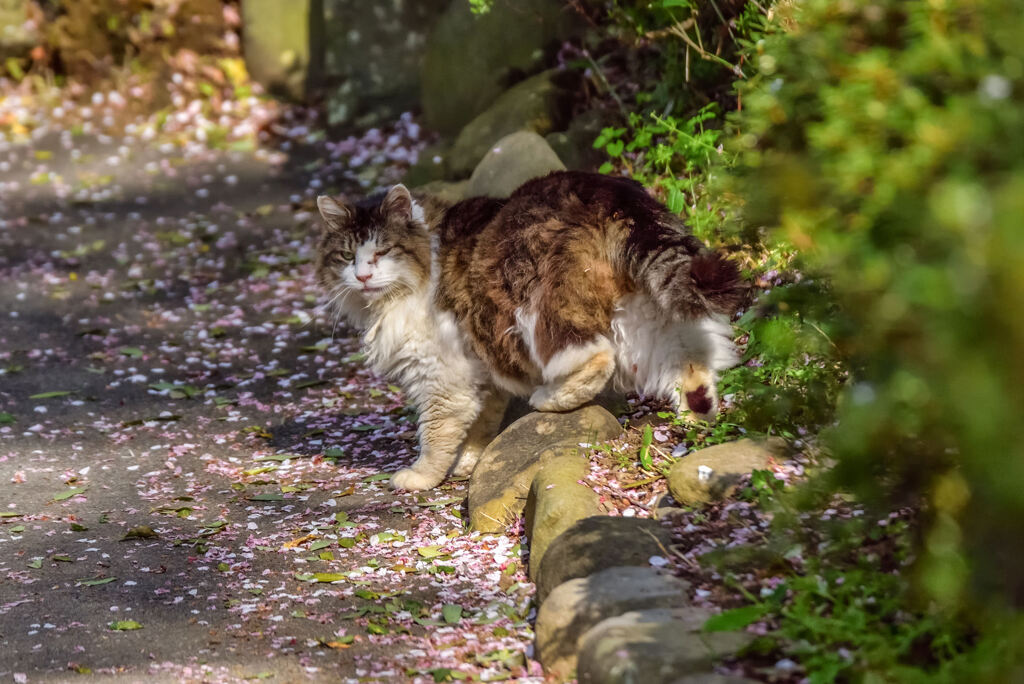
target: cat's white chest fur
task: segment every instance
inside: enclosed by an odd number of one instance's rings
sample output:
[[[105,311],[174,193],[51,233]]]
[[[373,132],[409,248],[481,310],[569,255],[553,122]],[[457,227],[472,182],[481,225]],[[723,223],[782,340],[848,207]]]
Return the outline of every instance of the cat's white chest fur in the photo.
[[[429,397],[442,393],[457,393],[459,388],[480,386],[486,376],[486,371],[479,360],[467,353],[467,348],[453,314],[449,312],[439,312],[432,305],[432,298],[429,292],[419,292],[388,302],[363,337],[370,361],[376,370],[398,381],[416,404],[422,406]]]

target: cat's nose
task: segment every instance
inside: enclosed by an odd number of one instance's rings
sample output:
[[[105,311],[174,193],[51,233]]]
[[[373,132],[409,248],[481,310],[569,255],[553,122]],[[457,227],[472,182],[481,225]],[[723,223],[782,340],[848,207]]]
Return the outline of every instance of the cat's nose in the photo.
[[[372,273],[370,274],[362,275],[356,274],[356,277],[360,282],[365,283],[372,277]]]

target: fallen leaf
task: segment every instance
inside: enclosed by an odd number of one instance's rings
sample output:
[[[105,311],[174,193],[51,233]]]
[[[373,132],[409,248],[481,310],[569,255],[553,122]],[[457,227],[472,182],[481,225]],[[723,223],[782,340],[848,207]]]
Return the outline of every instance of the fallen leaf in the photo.
[[[108,624],[108,626],[111,630],[118,631],[127,631],[140,629],[144,628],[141,624],[133,620],[122,620],[120,621],[115,621]]]
[[[159,535],[153,531],[151,527],[143,525],[131,528],[120,540],[121,541],[136,539],[145,539],[158,538]]]
[[[303,573],[295,575],[296,579],[304,581],[324,583],[328,583],[346,580],[347,579],[347,575],[343,573]]]
[[[116,577],[107,577],[105,578],[81,579],[77,581],[77,584],[81,586],[95,586],[107,584],[116,580]]]
[[[334,640],[332,641],[324,642],[324,645],[330,648],[340,650],[349,648],[351,645],[351,640],[347,641]]]
[[[70,498],[77,495],[85,492],[87,490],[84,488],[73,488],[60,493],[59,493],[52,498],[53,501],[62,501]]]
[[[40,399],[60,397],[67,396],[73,393],[70,391],[50,391],[41,393],[38,394],[30,395],[29,399]]]
[[[461,620],[463,611],[463,607],[458,604],[444,604],[442,608],[442,616],[445,622],[449,624],[458,624]]]
[[[314,534],[307,534],[305,536],[288,541],[283,544],[282,548],[287,549],[295,548],[306,542],[311,540],[318,539],[318,535]]]

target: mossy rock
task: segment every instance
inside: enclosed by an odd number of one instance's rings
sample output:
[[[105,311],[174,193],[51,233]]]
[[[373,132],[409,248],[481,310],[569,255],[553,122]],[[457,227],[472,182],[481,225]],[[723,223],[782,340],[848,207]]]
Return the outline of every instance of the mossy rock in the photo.
[[[500,95],[493,104],[467,124],[458,134],[448,159],[448,172],[454,177],[468,177],[477,165],[499,139],[519,131],[531,131],[542,136],[566,124],[569,93],[554,82],[555,72],[549,71],[537,75],[523,81]]]
[[[421,74],[423,111],[426,124],[445,135],[454,135],[471,120],[486,109],[516,80],[543,67],[547,57],[565,39],[581,34],[586,24],[559,0],[496,0],[488,13],[478,16],[473,15],[467,0],[453,0],[428,37]]]

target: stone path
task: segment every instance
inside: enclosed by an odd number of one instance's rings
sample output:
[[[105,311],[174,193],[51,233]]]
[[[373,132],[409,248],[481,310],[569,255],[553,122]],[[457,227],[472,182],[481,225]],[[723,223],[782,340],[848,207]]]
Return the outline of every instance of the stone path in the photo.
[[[463,521],[465,486],[459,483],[422,495],[392,493],[380,474],[409,464],[415,453],[415,417],[398,391],[362,368],[356,340],[316,313],[311,271],[314,219],[311,200],[324,182],[323,146],[292,145],[288,155],[221,151],[183,157],[180,148],[52,132],[27,145],[0,144],[0,649],[0,681],[67,681],[91,670],[94,681],[441,681],[468,676],[485,680],[539,675],[539,666],[527,657],[532,586],[526,583],[516,537],[467,535]]]

